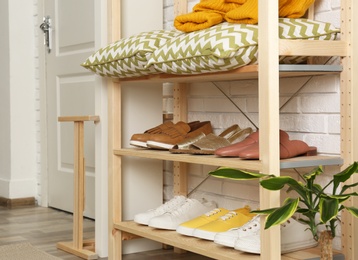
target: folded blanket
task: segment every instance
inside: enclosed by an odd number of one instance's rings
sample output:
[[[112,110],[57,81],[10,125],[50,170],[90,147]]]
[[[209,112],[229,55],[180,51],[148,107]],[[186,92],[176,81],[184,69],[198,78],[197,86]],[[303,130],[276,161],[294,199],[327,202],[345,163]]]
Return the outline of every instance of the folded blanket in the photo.
[[[188,14],[180,15],[175,18],[174,23],[175,28],[181,31],[188,32],[195,31],[207,28],[220,23],[224,21],[224,15],[231,10],[233,10],[239,6],[247,0],[202,0],[197,4],[193,8],[193,12]]]

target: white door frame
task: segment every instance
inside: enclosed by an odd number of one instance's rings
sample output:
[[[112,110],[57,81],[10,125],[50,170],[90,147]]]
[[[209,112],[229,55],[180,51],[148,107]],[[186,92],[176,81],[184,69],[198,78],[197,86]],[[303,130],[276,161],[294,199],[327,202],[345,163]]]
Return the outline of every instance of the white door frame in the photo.
[[[100,123],[96,125],[95,130],[95,177],[95,203],[96,207],[95,214],[95,230],[96,252],[100,257],[108,257],[108,162],[108,148],[107,144],[108,136],[107,103],[107,89],[102,86],[106,85],[106,80],[97,76],[95,90],[95,113],[100,116]],[[40,195],[41,197],[40,206],[48,207],[48,171],[47,142],[47,116],[46,83],[46,50],[43,44],[43,37],[39,28],[39,72],[40,94],[40,102],[41,152],[41,175],[40,179],[41,185]],[[95,1],[95,10],[97,11],[95,15],[95,38],[95,48],[97,49],[108,44],[107,31],[107,1]],[[45,14],[45,0],[38,0],[38,24],[42,24],[42,18]]]

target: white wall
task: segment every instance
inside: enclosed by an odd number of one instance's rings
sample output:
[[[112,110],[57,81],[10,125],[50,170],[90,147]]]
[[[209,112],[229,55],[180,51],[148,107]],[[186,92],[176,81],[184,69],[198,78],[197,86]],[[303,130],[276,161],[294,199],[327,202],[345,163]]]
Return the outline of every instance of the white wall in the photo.
[[[10,57],[9,50],[9,41],[7,36],[9,35],[8,6],[8,1],[0,1],[0,29],[2,36],[0,39],[0,56],[2,60],[0,63],[0,78],[2,79],[0,82],[0,102],[1,106],[0,111],[0,120],[1,124],[0,131],[0,196],[2,196],[1,192],[8,193],[8,186],[6,180],[9,180],[11,168],[10,163],[10,112],[10,76],[9,61]]]
[[[25,0],[1,0],[0,4],[2,36],[0,42],[2,60],[0,89],[1,113],[1,125],[0,140],[1,144],[0,153],[0,197],[13,198],[35,197],[37,188],[37,175],[36,156],[37,152],[36,141],[36,94],[35,90],[36,86],[35,75],[35,50],[34,2]]]

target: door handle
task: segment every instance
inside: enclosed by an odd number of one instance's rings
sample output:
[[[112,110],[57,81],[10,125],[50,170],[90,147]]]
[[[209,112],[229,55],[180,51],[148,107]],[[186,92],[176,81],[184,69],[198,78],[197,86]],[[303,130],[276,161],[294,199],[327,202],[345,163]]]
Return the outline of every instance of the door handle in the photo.
[[[47,48],[48,53],[50,53],[52,48],[52,33],[51,20],[50,16],[46,16],[44,17],[43,18],[43,22],[40,26],[40,29],[43,31],[44,35],[44,44]]]

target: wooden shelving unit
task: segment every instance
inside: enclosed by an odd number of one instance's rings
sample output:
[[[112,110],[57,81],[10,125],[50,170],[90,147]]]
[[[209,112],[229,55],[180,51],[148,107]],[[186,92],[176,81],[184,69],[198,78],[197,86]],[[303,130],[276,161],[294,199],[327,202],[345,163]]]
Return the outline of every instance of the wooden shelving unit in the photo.
[[[166,151],[156,151],[152,150],[131,148],[121,149],[113,151],[115,155],[137,157],[171,161],[195,164],[209,165],[214,166],[221,166],[232,167],[262,172],[262,162],[259,160],[245,160],[238,158],[225,158],[219,157],[212,155],[201,155],[179,154],[173,154]],[[308,157],[296,157],[284,160],[280,160],[280,169],[308,167],[320,165],[342,165],[343,161],[340,157],[326,156],[310,156]]]
[[[179,184],[175,189],[175,193],[186,193],[186,180],[185,165],[189,163],[233,167],[254,170],[279,176],[281,168],[308,167],[322,165],[347,165],[358,158],[358,142],[354,136],[357,136],[358,120],[353,114],[356,108],[353,101],[358,99],[358,94],[352,89],[356,78],[353,71],[355,64],[351,56],[353,52],[353,37],[358,38],[352,32],[353,24],[357,23],[353,16],[358,10],[358,6],[353,6],[353,0],[343,0],[341,4],[342,39],[334,42],[280,40],[272,35],[277,35],[278,21],[270,17],[277,17],[277,1],[259,0],[259,20],[263,22],[259,23],[259,46],[260,60],[259,65],[246,66],[233,71],[201,75],[179,76],[161,74],[145,77],[110,81],[108,85],[109,105],[109,231],[109,259],[121,259],[122,253],[122,240],[132,237],[127,233],[142,237],[217,259],[263,259],[267,260],[288,259],[308,259],[319,256],[317,249],[313,249],[296,252],[280,256],[280,232],[278,226],[262,232],[261,241],[261,256],[242,253],[238,251],[220,247],[213,243],[197,239],[180,236],[175,232],[156,230],[127,221],[122,220],[122,178],[121,165],[123,157],[134,157],[157,160],[167,160],[174,161],[174,182]],[[167,152],[141,149],[123,148],[121,141],[121,90],[128,85],[151,82],[174,82],[174,121],[185,120],[187,115],[186,104],[186,88],[191,82],[242,80],[244,79],[259,79],[260,149],[261,158],[257,161],[250,161],[237,159],[219,158],[212,156],[178,155]],[[341,75],[342,103],[341,116],[342,152],[340,157],[319,156],[294,158],[286,160],[279,160],[279,139],[278,135],[279,125],[279,77],[313,76],[325,75],[333,73]],[[342,66],[321,65],[289,66],[279,66],[278,61],[279,55],[316,56],[337,56],[342,57]],[[343,217],[342,234],[348,234],[342,237],[342,252],[347,260],[356,259],[354,248],[356,241],[352,226],[353,220],[344,213]],[[111,41],[118,40],[120,28],[119,22],[121,0],[111,0],[109,7],[111,11],[110,27]],[[280,202],[280,194],[260,189],[260,207],[267,208],[278,206]],[[187,6],[187,0],[174,0],[175,15],[186,12]],[[353,205],[358,203],[354,201],[349,201]]]
[[[157,74],[151,75],[135,78],[121,79],[121,80],[114,79],[115,82],[122,82],[131,83],[146,82],[167,83],[165,82],[180,83],[209,82],[210,81],[229,81],[238,80],[257,79],[259,75],[258,65],[246,65],[248,66],[241,67],[237,69],[224,72],[212,73],[185,75],[161,74]],[[287,64],[279,66],[279,76],[287,78],[288,77],[300,77],[317,76],[331,74],[339,74],[342,70],[342,66],[338,65],[292,65]]]
[[[216,259],[225,260],[253,260],[260,259],[260,255],[255,255],[242,252],[226,247],[221,246],[212,242],[193,237],[189,237],[178,234],[176,231],[171,231],[154,229],[146,226],[142,226],[133,222],[126,221],[114,225],[116,229],[133,234],[163,243],[164,244],[179,248],[199,254]],[[281,256],[282,260],[317,259],[320,257],[320,252],[319,248],[309,248],[311,249],[297,251],[285,254]],[[335,255],[342,255],[338,252],[334,252]]]

